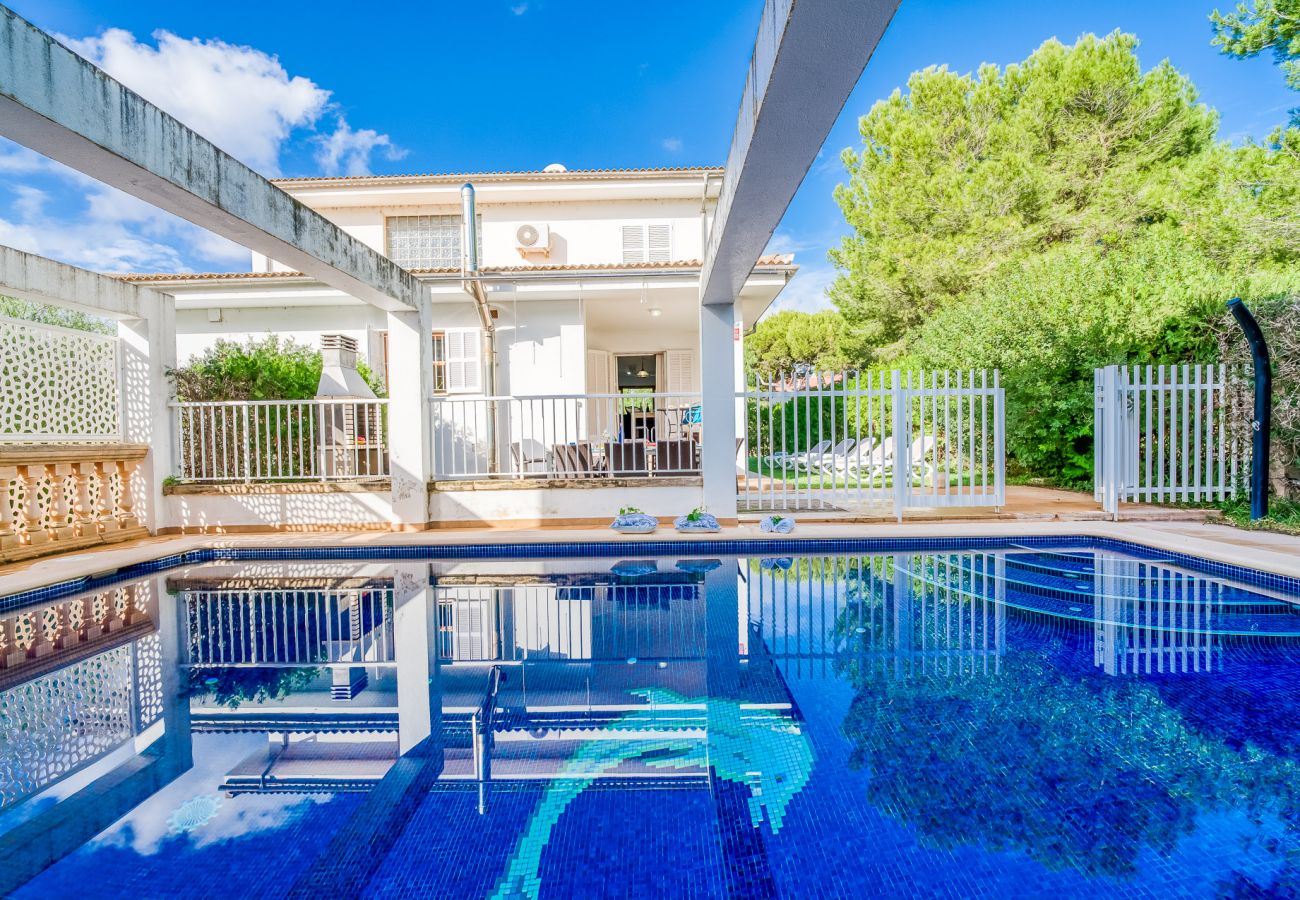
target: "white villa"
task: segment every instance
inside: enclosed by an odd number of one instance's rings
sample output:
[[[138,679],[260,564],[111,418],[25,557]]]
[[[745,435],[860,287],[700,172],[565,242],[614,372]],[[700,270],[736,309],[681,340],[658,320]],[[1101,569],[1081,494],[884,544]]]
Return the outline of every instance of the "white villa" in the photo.
[[[743,389],[742,334],[770,307],[797,269],[791,256],[763,256],[746,279],[735,304],[734,361],[726,371],[710,370],[699,332],[702,261],[723,182],[723,168],[571,170],[555,163],[540,171],[282,179],[274,184],[427,284],[431,300],[431,523],[599,519],[630,503],[658,515],[679,514],[701,504],[702,379],[721,379],[727,393]],[[329,345],[322,397],[365,400],[371,395],[349,372],[352,348],[383,380],[391,382],[387,311],[255,252],[247,273],[132,275],[123,279],[175,297],[177,360],[183,363],[221,339],[241,340],[272,333],[312,346]],[[247,481],[211,443],[268,442],[305,409],[283,406],[254,413],[249,427],[229,420],[230,409],[183,409],[180,431],[203,438],[179,440],[180,481],[199,486],[172,490],[169,501],[177,527],[244,528],[282,521],[288,507],[249,500],[227,484],[218,498],[202,483]],[[330,475],[357,475],[353,502],[308,500],[300,487],[281,484],[279,496],[297,491],[296,503],[324,505],[307,523],[355,527],[389,522],[392,515],[370,504],[388,471],[377,407],[338,407],[336,447],[347,447]],[[295,482],[294,460],[278,459],[281,470],[255,472],[264,481]],[[547,491],[577,485],[582,493]]]
[[[699,294],[704,245],[722,184],[722,168],[627,169],[570,171],[553,164],[542,171],[430,175],[282,179],[273,183],[430,285],[434,310],[435,392],[451,396],[608,394],[634,388],[671,393],[697,393],[700,387]],[[177,357],[183,362],[216,341],[275,333],[315,346],[326,333],[352,337],[363,359],[383,373],[387,319],[383,311],[254,252],[250,273],[129,276],[177,298]],[[739,296],[737,338],[767,310],[797,269],[789,255],[762,257]],[[480,277],[496,343],[493,361],[474,286],[464,278],[462,185],[472,184],[476,195]]]

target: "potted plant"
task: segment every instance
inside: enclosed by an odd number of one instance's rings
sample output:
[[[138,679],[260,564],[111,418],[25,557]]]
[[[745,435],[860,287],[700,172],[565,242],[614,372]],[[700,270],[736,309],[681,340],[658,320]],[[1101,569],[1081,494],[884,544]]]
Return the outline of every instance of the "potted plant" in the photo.
[[[697,507],[687,514],[676,519],[674,523],[677,531],[683,533],[715,533],[720,531],[720,526],[716,518],[701,507]]]
[[[617,515],[609,527],[617,532],[625,534],[647,534],[652,533],[656,530],[658,523],[656,517],[647,514],[642,510],[632,506],[620,508]]]
[[[764,517],[760,522],[760,531],[765,533],[788,534],[792,532],[795,526],[795,521],[792,517],[773,514]]]

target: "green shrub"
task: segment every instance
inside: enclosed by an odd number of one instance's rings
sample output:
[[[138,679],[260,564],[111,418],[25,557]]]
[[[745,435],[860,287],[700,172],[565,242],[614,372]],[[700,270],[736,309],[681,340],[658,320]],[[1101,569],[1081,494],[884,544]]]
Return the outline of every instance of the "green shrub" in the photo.
[[[1181,238],[1177,230],[1161,228],[1121,247],[1067,245],[1000,272],[965,300],[947,305],[916,331],[905,362],[927,368],[991,367],[1000,369],[1007,398],[1007,452],[1024,471],[1070,484],[1084,484],[1092,475],[1093,369],[1110,364],[1151,364],[1216,360],[1215,324],[1222,318],[1224,301],[1237,294],[1248,299],[1271,296],[1300,288],[1300,273],[1225,272]]]
[[[242,343],[220,340],[201,355],[173,372],[178,399],[185,401],[255,400],[278,400],[309,399],[315,396],[322,371],[322,358],[318,350],[274,334],[252,338]],[[377,395],[382,396],[382,384],[364,362],[360,362],[357,369]]]

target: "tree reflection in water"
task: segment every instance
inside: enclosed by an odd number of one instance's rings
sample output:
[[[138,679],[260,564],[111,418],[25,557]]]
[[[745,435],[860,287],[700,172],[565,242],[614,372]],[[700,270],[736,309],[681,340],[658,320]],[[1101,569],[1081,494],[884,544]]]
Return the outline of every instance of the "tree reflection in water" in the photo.
[[[837,670],[857,691],[841,729],[851,744],[850,766],[868,773],[870,802],[918,831],[923,841],[943,849],[975,845],[988,852],[1020,852],[1051,868],[1072,868],[1089,875],[1122,876],[1134,873],[1144,850],[1167,854],[1207,815],[1240,816],[1242,847],[1260,846],[1284,867],[1278,878],[1294,878],[1296,847],[1300,846],[1300,764],[1237,734],[1232,742],[1198,729],[1162,692],[1194,690],[1214,675],[1165,676],[1159,687],[1139,676],[1109,677],[1066,662],[1072,653],[1070,633],[1041,628],[1012,610],[1008,620],[1010,638],[997,666],[982,670],[972,666],[952,673],[878,665],[880,652],[896,640],[892,563],[877,557],[862,564],[877,577],[846,587],[846,602],[834,627],[840,651]],[[960,621],[976,598],[934,591],[932,576],[910,579],[913,609],[924,607],[931,625],[948,617]],[[928,628],[926,615],[912,620],[912,629]],[[1075,632],[1073,641],[1091,637]]]

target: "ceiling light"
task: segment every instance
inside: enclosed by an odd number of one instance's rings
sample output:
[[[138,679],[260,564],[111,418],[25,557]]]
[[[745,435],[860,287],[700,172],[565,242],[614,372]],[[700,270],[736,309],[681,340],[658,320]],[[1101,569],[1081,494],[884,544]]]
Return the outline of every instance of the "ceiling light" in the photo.
[[[653,307],[647,310],[651,317],[660,317],[662,314],[662,308]]]
[[[638,378],[644,379],[649,377],[649,373],[646,369],[642,368],[637,374]]]

